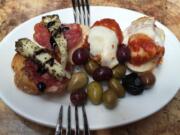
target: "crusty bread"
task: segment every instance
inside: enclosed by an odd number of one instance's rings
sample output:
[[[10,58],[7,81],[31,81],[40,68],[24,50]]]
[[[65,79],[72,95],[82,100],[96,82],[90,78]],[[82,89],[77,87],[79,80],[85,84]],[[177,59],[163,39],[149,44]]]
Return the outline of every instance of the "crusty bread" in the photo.
[[[14,71],[15,72],[14,81],[17,87],[25,92],[29,94],[37,95],[42,93],[43,92],[39,91],[36,85],[33,80],[30,79],[27,75],[24,68],[25,64],[24,65],[26,58],[21,55],[17,53],[16,53],[13,59],[11,64]],[[60,81],[59,84],[57,86],[53,86],[49,87],[46,88],[43,93],[55,93],[62,94],[66,91],[67,83],[68,85],[68,80],[61,83]]]
[[[17,72],[21,70],[24,66],[25,57],[24,57],[21,55],[17,53],[16,53],[13,58],[11,65],[13,70],[15,71],[13,72]]]
[[[37,88],[35,83],[31,80],[30,79],[25,72],[24,67],[26,65],[24,65],[26,58],[21,55],[17,53],[16,53],[13,58],[11,65],[14,72],[15,72],[14,81],[17,87],[27,93],[37,95],[37,94],[41,94],[43,92],[40,92]],[[66,90],[66,86],[67,88],[68,81],[66,81],[62,83],[58,86],[58,89],[53,86],[45,89],[44,92],[45,93],[54,93],[63,94]],[[82,25],[81,26],[82,30],[82,34],[83,36],[81,40],[77,46],[78,47],[72,48],[74,49],[70,51],[72,52],[69,52],[69,60],[72,64],[72,54],[75,50],[76,49],[82,46],[86,39],[86,37],[89,31],[89,27]]]
[[[38,90],[36,85],[33,80],[30,79],[25,72],[24,68],[25,64],[24,65],[26,58],[21,55],[17,53],[16,53],[13,58],[11,65],[13,70],[14,70],[15,74],[14,77],[14,81],[17,87],[25,92],[29,94],[37,95],[43,93]],[[68,82],[69,81],[65,81],[65,82],[59,84],[61,85],[54,87],[56,86],[53,86],[49,87],[44,90],[44,93],[56,93],[60,94],[64,93],[64,92],[66,89]]]
[[[26,58],[21,55],[17,53],[16,52],[15,56],[14,56],[11,64],[12,68],[14,71],[15,72],[14,81],[17,87],[27,93],[32,94],[38,94],[40,93],[37,88],[34,82],[28,78],[29,77],[25,74],[24,67],[24,63],[26,59]]]
[[[32,94],[40,94],[40,90],[39,92],[34,82],[28,78],[28,77],[25,73],[24,69],[22,67],[22,69],[16,72],[15,73],[14,81],[17,87],[27,93]]]

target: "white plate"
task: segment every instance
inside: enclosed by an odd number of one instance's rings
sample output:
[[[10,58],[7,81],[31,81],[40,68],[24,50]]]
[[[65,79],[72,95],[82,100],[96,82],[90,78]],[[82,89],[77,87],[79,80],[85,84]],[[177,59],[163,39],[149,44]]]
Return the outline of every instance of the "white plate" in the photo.
[[[157,25],[165,31],[166,38],[165,45],[165,54],[163,64],[156,69],[155,72],[157,80],[155,86],[151,89],[146,91],[141,95],[137,96],[133,96],[126,94],[125,98],[120,99],[117,107],[113,110],[107,110],[103,105],[95,106],[89,103],[86,107],[89,123],[91,129],[98,129],[112,127],[120,125],[124,125],[141,119],[146,117],[156,112],[166,105],[175,95],[179,88],[180,84],[180,61],[177,59],[180,58],[180,46],[179,42],[174,35],[168,28],[157,22]],[[64,104],[64,121],[63,125],[65,128],[67,124],[66,119],[66,115],[67,107],[70,102],[69,99],[69,95],[61,97],[53,96],[37,96],[29,95],[17,89],[13,81],[14,77],[14,74],[11,68],[11,62],[13,57],[15,53],[15,42],[20,38],[27,37],[32,39],[33,34],[34,30],[33,29],[34,25],[40,21],[43,15],[52,14],[59,14],[60,18],[63,23],[73,23],[73,12],[71,8],[59,10],[47,13],[36,17],[24,23],[17,27],[5,37],[0,46],[0,60],[1,64],[0,69],[0,96],[5,103],[14,111],[20,115],[28,119],[41,124],[52,127],[55,127],[59,110],[60,104]],[[99,19],[104,18],[114,18],[119,24],[123,31],[127,26],[129,26],[131,22],[139,17],[143,16],[143,14],[128,10],[119,8],[109,7],[91,7],[91,23]],[[82,118],[80,115],[80,128],[83,128]],[[72,126],[75,127],[74,119],[74,115],[72,115]],[[74,109],[72,109],[72,114],[74,114]],[[82,115],[80,110],[79,112],[81,116]]]

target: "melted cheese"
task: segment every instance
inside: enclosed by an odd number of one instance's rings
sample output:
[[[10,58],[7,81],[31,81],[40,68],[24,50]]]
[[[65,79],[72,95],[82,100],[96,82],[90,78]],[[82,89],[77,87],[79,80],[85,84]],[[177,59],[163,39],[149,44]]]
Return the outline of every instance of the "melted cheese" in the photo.
[[[118,64],[117,58],[116,57],[116,53],[118,45],[118,39],[115,32],[103,26],[95,26],[90,30],[89,34],[88,41],[90,45],[90,52],[92,56],[99,56],[100,58],[100,62],[102,66],[106,66],[111,68]]]
[[[132,22],[130,26],[124,31],[124,38],[125,36],[123,43],[127,45],[129,40],[133,35],[138,34],[144,34],[151,38],[154,42],[156,45],[164,47],[162,46],[164,46],[165,35],[162,29],[158,28],[155,24],[155,19],[151,17],[142,17]],[[142,72],[147,71],[152,69],[157,65],[159,60],[162,56],[158,56],[164,54],[161,52],[159,52],[160,54],[156,57],[153,59],[151,59],[144,63],[138,66],[128,62],[126,63],[129,69],[130,69],[136,72]],[[146,56],[147,53],[141,49],[140,49],[138,53],[138,55],[142,57]],[[131,52],[131,56],[136,58],[137,52]],[[163,49],[162,50],[161,48],[162,52],[163,51]],[[157,49],[156,51],[158,51]]]
[[[164,44],[165,36],[163,30],[162,30],[155,25],[155,19],[151,17],[143,17],[141,18],[136,20],[132,23],[130,27],[127,28],[124,32],[124,39],[123,43],[125,44],[129,43],[128,42],[129,37],[133,35],[138,33],[142,33],[147,35],[154,40],[155,43],[161,46],[165,45]]]

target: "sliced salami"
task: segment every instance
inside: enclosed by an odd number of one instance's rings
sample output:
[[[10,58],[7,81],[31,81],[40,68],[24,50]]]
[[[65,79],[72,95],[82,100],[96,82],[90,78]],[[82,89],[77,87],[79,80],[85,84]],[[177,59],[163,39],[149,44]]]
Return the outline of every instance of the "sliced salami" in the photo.
[[[42,46],[48,49],[51,49],[50,39],[51,35],[47,28],[41,23],[37,23],[34,28],[35,32],[33,36],[35,41]]]
[[[64,35],[67,40],[68,44],[68,50],[72,50],[74,48],[78,45],[82,38],[82,30],[79,24],[67,24],[63,26],[70,28],[68,30],[64,31]]]
[[[67,30],[63,31],[64,35],[67,40],[68,44],[68,50],[71,50],[78,45],[79,41],[80,42],[82,38],[82,30],[79,24],[66,24],[62,26],[68,28]],[[34,37],[35,41],[39,43],[42,46],[48,49],[51,49],[50,39],[51,35],[47,28],[41,23],[39,23],[35,25],[34,30],[35,30]]]

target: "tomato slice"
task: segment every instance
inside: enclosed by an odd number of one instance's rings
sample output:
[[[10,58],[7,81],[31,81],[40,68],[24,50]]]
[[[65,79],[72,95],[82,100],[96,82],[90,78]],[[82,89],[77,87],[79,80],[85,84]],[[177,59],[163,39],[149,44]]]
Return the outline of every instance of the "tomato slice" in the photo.
[[[121,29],[118,23],[113,19],[106,18],[99,21],[96,21],[93,26],[93,27],[96,26],[103,26],[108,28],[114,31],[116,34],[118,38],[119,44],[121,44],[123,40],[123,37]]]
[[[35,32],[33,36],[35,41],[41,45],[42,46],[48,49],[51,49],[50,39],[51,35],[47,28],[41,23],[37,23],[34,28]]]

